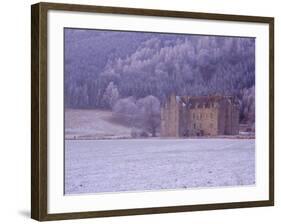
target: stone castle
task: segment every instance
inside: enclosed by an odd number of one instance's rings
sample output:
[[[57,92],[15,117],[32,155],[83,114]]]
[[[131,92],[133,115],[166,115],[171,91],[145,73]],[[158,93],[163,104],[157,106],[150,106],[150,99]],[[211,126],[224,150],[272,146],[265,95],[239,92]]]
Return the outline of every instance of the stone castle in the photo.
[[[232,96],[197,96],[193,97],[187,96],[181,96],[171,95],[161,109],[161,129],[160,133],[162,137],[176,137],[199,136],[233,135],[237,135],[239,132],[239,105]]]

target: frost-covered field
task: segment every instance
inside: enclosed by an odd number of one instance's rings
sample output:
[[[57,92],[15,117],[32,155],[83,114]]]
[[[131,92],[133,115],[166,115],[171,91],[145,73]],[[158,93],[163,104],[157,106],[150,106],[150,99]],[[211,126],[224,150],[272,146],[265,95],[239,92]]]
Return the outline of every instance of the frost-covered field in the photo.
[[[130,140],[66,140],[65,149],[65,194],[129,191],[170,189],[204,187],[232,186],[241,185],[250,185],[255,184],[255,140],[251,139],[142,139]]]
[[[65,135],[66,139],[100,139],[107,138],[105,139],[126,138],[131,138],[131,128],[112,122],[113,115],[111,111],[98,110],[74,109],[65,109]]]

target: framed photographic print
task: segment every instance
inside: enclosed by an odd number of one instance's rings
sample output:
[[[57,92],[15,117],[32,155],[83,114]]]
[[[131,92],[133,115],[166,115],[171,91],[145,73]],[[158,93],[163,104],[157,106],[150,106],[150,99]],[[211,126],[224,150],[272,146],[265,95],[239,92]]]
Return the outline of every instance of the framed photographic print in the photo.
[[[32,208],[31,217],[39,221],[50,220],[131,215],[266,206],[274,205],[274,18],[173,11],[48,3],[32,4],[32,67]]]

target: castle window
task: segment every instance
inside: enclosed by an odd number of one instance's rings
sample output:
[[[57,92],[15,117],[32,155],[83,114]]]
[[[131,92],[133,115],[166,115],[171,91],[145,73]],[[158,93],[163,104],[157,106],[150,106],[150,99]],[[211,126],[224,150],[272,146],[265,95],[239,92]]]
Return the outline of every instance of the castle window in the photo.
[[[210,113],[210,118],[213,118],[213,113]]]
[[[195,119],[195,113],[193,113],[193,119]]]
[[[196,129],[196,125],[195,122],[193,126],[194,128],[195,129]]]
[[[202,114],[200,112],[200,121],[202,118]]]
[[[210,128],[213,128],[213,123],[210,123]]]

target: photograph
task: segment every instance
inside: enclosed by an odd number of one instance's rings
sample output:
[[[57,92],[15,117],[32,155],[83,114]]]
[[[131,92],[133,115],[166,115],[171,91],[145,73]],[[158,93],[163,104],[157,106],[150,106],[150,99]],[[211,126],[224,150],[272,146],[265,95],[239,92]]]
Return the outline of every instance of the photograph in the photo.
[[[252,186],[256,185],[255,164],[255,37],[200,35],[184,33],[165,33],[133,31],[90,29],[64,27],[64,195],[172,190]]]

